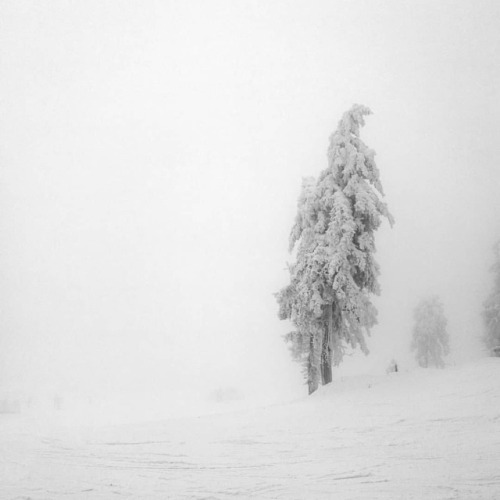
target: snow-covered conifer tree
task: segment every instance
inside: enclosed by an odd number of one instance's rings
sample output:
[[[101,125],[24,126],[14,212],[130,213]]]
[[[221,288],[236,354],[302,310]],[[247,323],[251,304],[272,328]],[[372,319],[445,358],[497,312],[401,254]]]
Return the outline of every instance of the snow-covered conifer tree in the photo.
[[[442,303],[437,295],[421,300],[415,309],[414,316],[415,324],[414,324],[411,350],[415,352],[416,358],[419,366],[426,368],[432,366],[442,368],[444,367],[443,357],[449,354],[449,337],[446,328],[447,324]]]
[[[304,179],[298,203],[298,212],[290,237],[290,251],[296,248],[296,262],[289,266],[290,284],[277,293],[281,319],[290,319],[296,328],[285,339],[290,342],[293,356],[304,364],[310,394],[316,390],[320,381],[324,384],[332,381],[332,363],[338,365],[342,360],[346,347],[355,348],[359,346],[364,353],[368,352],[364,336],[376,322],[376,312],[369,295],[379,293],[378,277],[379,269],[374,257],[375,248],[374,235],[385,216],[392,225],[393,220],[381,198],[383,192],[374,158],[376,153],[367,147],[360,138],[360,127],[364,125],[364,116],[372,113],[366,106],[355,105],[343,115],[329,142],[327,168],[322,171],[317,179],[311,178]]]
[[[483,318],[485,326],[485,332],[483,339],[486,346],[489,350],[500,347],[500,241],[494,245],[495,261],[492,267],[494,278],[493,290],[484,303],[483,310]]]

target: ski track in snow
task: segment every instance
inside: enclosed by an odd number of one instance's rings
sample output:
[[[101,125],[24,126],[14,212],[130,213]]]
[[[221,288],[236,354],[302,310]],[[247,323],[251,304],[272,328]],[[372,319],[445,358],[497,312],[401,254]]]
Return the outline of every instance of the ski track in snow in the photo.
[[[336,381],[309,398],[290,403],[231,413],[147,423],[85,427],[56,424],[46,425],[15,416],[0,415],[0,498],[21,500],[84,499],[191,499],[204,500],[237,498],[292,499],[500,499],[500,359],[485,359],[473,364],[441,370],[420,370],[381,377],[360,377]]]

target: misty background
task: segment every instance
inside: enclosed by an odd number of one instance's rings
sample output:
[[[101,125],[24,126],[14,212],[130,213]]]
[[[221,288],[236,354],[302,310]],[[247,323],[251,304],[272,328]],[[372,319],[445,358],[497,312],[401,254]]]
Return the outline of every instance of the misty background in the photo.
[[[482,355],[480,307],[490,288],[491,245],[499,238],[500,84],[500,5],[495,1],[186,1],[58,1],[2,1],[0,12],[0,390],[39,394],[152,394],[177,402],[194,394],[201,398],[222,387],[237,387],[244,396],[305,394],[299,365],[293,363],[281,336],[293,327],[278,319],[274,293],[287,283],[288,240],[303,176],[316,176],[325,168],[328,138],[344,111],[357,102],[373,109],[360,136],[375,151],[388,206],[396,221],[393,230],[385,223],[377,235],[377,258],[381,268],[382,295],[376,301],[380,321],[369,340],[370,356],[347,357],[338,373],[384,370],[394,356],[404,369],[415,366],[409,354],[413,308],[422,296],[439,293],[444,303],[452,352],[448,363],[457,363]]]

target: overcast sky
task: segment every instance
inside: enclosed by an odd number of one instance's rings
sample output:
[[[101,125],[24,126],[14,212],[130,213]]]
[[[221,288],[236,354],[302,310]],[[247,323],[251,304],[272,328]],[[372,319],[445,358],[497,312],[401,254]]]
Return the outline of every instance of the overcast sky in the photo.
[[[369,343],[372,353],[363,366],[381,366],[394,355],[410,367],[411,311],[420,297],[437,292],[445,304],[455,362],[480,353],[480,306],[488,292],[492,242],[499,238],[500,76],[500,3],[493,1],[56,1],[0,1],[0,384],[53,391],[84,390],[124,391],[153,387],[164,390],[231,385],[287,390],[301,383],[299,367],[291,363],[281,336],[292,327],[278,320],[274,293],[287,283],[288,237],[303,176],[316,175],[325,167],[328,138],[344,111],[357,102],[373,109],[361,136],[375,150],[388,205],[397,222],[392,231],[387,224],[379,231],[377,256],[381,267],[382,296],[377,301],[380,322]]]

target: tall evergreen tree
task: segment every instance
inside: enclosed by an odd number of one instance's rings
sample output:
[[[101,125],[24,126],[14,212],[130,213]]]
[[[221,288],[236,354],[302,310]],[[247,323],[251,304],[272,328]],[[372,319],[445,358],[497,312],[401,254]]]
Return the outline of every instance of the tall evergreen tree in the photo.
[[[296,329],[285,337],[290,344],[293,356],[303,363],[310,394],[317,389],[320,381],[324,384],[332,381],[332,364],[339,365],[346,349],[360,347],[363,352],[368,353],[364,335],[376,322],[376,310],[370,299],[370,295],[379,293],[378,277],[379,268],[374,258],[375,247],[374,235],[385,216],[392,226],[393,220],[381,198],[383,192],[374,158],[376,153],[367,147],[360,138],[360,127],[364,125],[364,116],[372,113],[366,106],[354,105],[341,119],[335,132],[330,136],[327,168],[322,171],[317,179],[309,178],[304,179],[298,203],[298,212],[290,237],[290,252],[296,247],[296,262],[289,266],[290,284],[277,293],[280,319],[290,319]]]
[[[485,333],[483,337],[483,340],[489,351],[495,348],[500,348],[500,240],[494,247],[495,261],[491,269],[494,277],[493,289],[483,305],[483,319],[485,327]]]
[[[449,337],[446,328],[447,324],[442,303],[436,295],[419,302],[414,312],[414,317],[415,321],[411,348],[415,353],[418,365],[425,368],[432,366],[440,368],[444,367],[443,357],[449,354]]]

